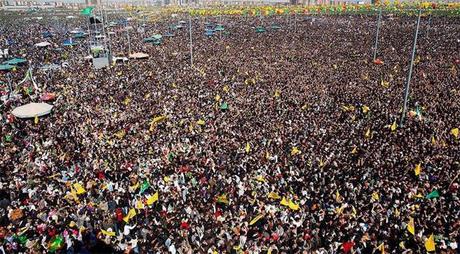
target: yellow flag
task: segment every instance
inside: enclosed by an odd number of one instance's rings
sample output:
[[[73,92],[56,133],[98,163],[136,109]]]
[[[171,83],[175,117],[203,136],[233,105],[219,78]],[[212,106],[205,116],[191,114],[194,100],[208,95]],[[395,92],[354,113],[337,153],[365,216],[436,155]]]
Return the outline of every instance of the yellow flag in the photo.
[[[415,174],[415,176],[418,176],[420,174],[421,170],[421,164],[419,164],[421,163],[417,164],[414,170]]]
[[[284,196],[280,202],[280,205],[287,206],[288,208],[289,204],[289,202],[288,201]]]
[[[124,101],[123,102],[124,105],[129,105],[131,101],[131,98],[130,97],[126,97]]]
[[[280,97],[280,90],[278,89],[276,89],[274,93],[274,97],[276,98]]]
[[[295,211],[299,210],[300,209],[299,205],[294,203],[293,201],[289,200],[288,203],[289,208]]]
[[[384,243],[380,244],[377,248],[380,252],[381,250],[381,254],[385,254],[385,250]]]
[[[321,168],[325,166],[325,164],[322,158],[321,158],[319,162],[319,167]]]
[[[428,252],[435,251],[435,247],[434,236],[432,233],[429,238],[425,241],[425,247]]]
[[[436,140],[434,136],[431,137],[431,142],[434,147],[436,144]]]
[[[159,195],[158,190],[155,194],[147,198],[147,202],[146,200],[147,205],[151,205],[159,200]]]
[[[357,147],[355,146],[351,152],[351,154],[356,154],[357,152]]]
[[[137,214],[134,208],[131,208],[128,213],[123,219],[126,223],[129,223],[130,218],[131,219]]]
[[[379,201],[379,194],[377,192],[373,192],[372,195],[371,200],[374,201]]]
[[[117,138],[121,139],[126,135],[126,131],[123,129],[114,134]]]
[[[278,200],[276,199],[281,199],[281,198],[278,194],[274,192],[270,192],[268,195],[268,198]]]
[[[34,124],[38,124],[39,123],[39,119],[38,116],[35,116],[34,120]]]
[[[390,84],[389,83],[388,81],[384,81],[382,78],[381,83],[381,84],[384,88],[388,88]]]
[[[256,179],[257,181],[262,182],[266,182],[265,178],[262,176],[257,176]]]
[[[140,200],[139,199],[136,203],[136,209],[144,209],[144,205],[142,201]]]
[[[450,133],[456,138],[458,138],[459,132],[459,128],[455,128],[451,130]]]
[[[138,182],[134,185],[129,187],[133,190],[134,192],[138,187],[139,189],[139,182]]]
[[[293,156],[301,153],[301,152],[298,148],[294,146],[293,148],[292,146],[291,152],[291,156]]]
[[[362,108],[363,113],[367,113],[369,111],[369,107],[365,105],[363,105]]]
[[[390,128],[393,133],[397,128],[397,126],[396,121],[394,121]]]
[[[260,214],[258,215],[250,221],[249,225],[253,225],[254,224],[262,218],[263,218],[264,215],[262,214]]]
[[[245,148],[246,153],[248,153],[252,150],[251,149],[249,142],[247,142]]]
[[[335,196],[336,203],[337,202],[341,202],[341,196],[338,190],[337,189]]]
[[[111,236],[115,236],[115,232],[109,231],[107,231],[103,229],[101,229],[101,233],[105,234],[103,235]]]
[[[415,235],[415,227],[414,220],[411,216],[407,225],[407,230],[413,235]]]
[[[223,91],[227,93],[230,91],[228,90],[230,90],[228,85],[226,85],[223,87]]]
[[[217,101],[220,101],[221,98],[219,94],[218,93],[215,97],[216,102]]]
[[[85,193],[86,191],[82,186],[80,183],[74,183],[73,186],[75,188],[76,192],[76,194],[80,194],[78,195]]]
[[[400,212],[396,207],[395,209],[395,216],[398,217],[400,216]]]
[[[365,138],[369,139],[371,136],[371,130],[372,129],[368,128],[365,134]]]
[[[200,125],[205,125],[205,121],[201,119],[197,121],[197,124]]]
[[[356,217],[357,213],[357,212],[354,206],[352,206],[352,213],[351,213],[353,217]]]
[[[223,194],[222,195],[217,197],[217,201],[218,203],[222,203],[228,205],[229,203],[229,201],[226,194],[225,193]]]

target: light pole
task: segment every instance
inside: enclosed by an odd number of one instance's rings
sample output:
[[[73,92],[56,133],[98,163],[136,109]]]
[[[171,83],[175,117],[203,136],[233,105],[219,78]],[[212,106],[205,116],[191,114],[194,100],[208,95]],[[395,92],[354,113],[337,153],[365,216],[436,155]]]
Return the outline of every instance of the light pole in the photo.
[[[376,59],[377,53],[378,42],[380,26],[381,22],[382,12],[382,8],[380,8],[379,13],[378,21],[377,25],[377,29],[376,33],[374,49],[373,61],[377,60]]]
[[[419,9],[418,17],[415,35],[412,52],[410,66],[409,72],[405,89],[403,111],[401,116],[400,125],[402,127],[404,123],[404,120],[407,108],[407,102],[409,93],[410,85],[411,78],[413,69],[415,55],[417,42],[419,30],[421,15],[421,9]]]

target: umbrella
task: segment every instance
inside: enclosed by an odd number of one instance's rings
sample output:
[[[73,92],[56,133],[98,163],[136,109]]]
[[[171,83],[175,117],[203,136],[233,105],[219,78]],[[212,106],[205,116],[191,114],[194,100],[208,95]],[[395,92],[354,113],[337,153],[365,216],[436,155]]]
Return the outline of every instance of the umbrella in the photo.
[[[73,37],[74,38],[78,39],[86,37],[86,34],[82,32],[80,33],[74,34]]]
[[[48,31],[47,32],[43,32],[42,34],[44,38],[47,38],[52,37],[52,33]]]
[[[206,36],[213,36],[214,34],[214,30],[206,30],[205,33]]]
[[[263,27],[262,26],[258,26],[257,28],[256,26],[256,33],[261,33],[266,32],[266,29]]]
[[[56,98],[56,94],[54,93],[45,93],[39,98],[43,101],[51,101],[55,99]]]
[[[16,58],[3,62],[3,64],[10,65],[15,65],[25,63],[27,62],[27,60],[23,58]]]
[[[49,104],[45,103],[29,103],[22,106],[15,108],[12,112],[13,115],[19,118],[30,118],[42,116],[46,115],[50,113],[53,106]]]
[[[281,29],[281,26],[274,24],[270,27],[275,30]]]
[[[224,31],[224,29],[223,25],[219,24],[218,23],[215,29],[215,31]]]
[[[152,36],[152,38],[158,40],[162,39],[162,35],[160,34],[156,34]]]

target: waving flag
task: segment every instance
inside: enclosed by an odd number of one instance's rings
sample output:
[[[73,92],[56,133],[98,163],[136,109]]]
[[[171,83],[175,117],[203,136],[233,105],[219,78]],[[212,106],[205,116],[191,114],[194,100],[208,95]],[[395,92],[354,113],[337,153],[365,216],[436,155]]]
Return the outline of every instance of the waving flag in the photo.
[[[90,16],[94,7],[87,7],[83,9],[82,9],[80,13],[81,15]]]

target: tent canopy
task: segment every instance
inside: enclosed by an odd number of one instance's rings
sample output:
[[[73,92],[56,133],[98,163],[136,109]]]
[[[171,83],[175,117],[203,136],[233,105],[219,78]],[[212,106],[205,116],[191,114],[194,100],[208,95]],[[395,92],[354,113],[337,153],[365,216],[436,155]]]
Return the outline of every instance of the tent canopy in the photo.
[[[8,65],[15,65],[25,63],[27,62],[27,60],[23,58],[14,58],[12,59],[11,59],[7,61],[3,62],[3,64]]]
[[[34,46],[39,47],[46,47],[51,45],[51,43],[44,41],[45,42],[41,42],[34,45]]]
[[[0,71],[7,71],[12,69],[16,66],[10,65],[0,65]]]
[[[53,106],[49,104],[45,103],[29,103],[22,106],[15,108],[12,112],[13,115],[19,118],[30,118],[42,116],[46,115],[50,113]]]
[[[141,52],[139,52],[137,53],[131,54],[130,53],[129,58],[138,59],[144,59],[149,57],[149,55]]]

